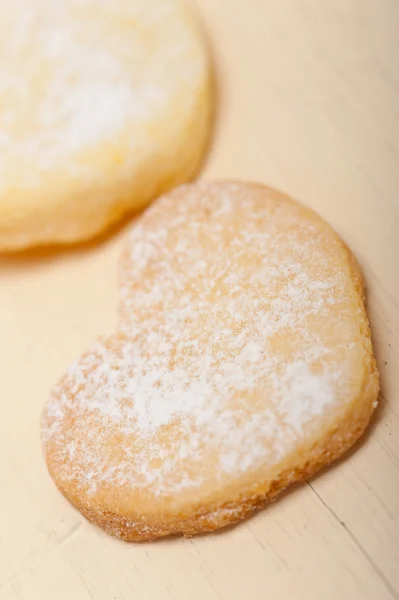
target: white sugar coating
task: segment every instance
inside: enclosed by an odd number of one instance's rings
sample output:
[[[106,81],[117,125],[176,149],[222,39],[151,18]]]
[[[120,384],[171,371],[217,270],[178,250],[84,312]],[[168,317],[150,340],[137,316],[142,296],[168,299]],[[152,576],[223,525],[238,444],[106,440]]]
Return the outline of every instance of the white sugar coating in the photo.
[[[326,417],[350,401],[357,383],[352,372],[358,345],[358,323],[348,300],[357,296],[343,248],[330,228],[307,214],[301,206],[280,199],[262,189],[224,183],[185,186],[154,204],[132,229],[121,264],[121,317],[117,334],[97,343],[95,347],[76,362],[55,388],[45,413],[43,440],[62,482],[72,481],[90,495],[101,485],[149,490],[156,496],[166,496],[251,472],[265,465],[272,467],[290,454]]]
[[[195,89],[203,63],[194,56],[192,34],[182,13],[181,1],[177,0],[53,0],[15,0],[0,5],[0,190],[15,186],[33,188],[40,185],[43,173],[66,169],[71,177],[85,177],[91,181],[102,174],[98,164],[91,160],[93,152],[114,146],[116,153],[122,143],[125,152],[119,159],[127,173],[131,168],[129,150],[144,148],[148,152],[149,128],[168,115],[176,100],[182,81]],[[124,139],[125,131],[130,131],[136,126],[136,138]],[[193,55],[190,63],[186,56]]]

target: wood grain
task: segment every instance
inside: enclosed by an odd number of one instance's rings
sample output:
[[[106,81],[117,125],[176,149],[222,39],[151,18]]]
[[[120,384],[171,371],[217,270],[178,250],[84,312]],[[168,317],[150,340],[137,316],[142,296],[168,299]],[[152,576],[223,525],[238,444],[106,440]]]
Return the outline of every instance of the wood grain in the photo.
[[[399,236],[399,3],[394,0],[195,0],[212,45],[219,98],[214,142],[204,174],[207,178],[233,176],[266,182],[312,206],[336,228],[360,260],[368,286],[369,309],[382,382],[381,404],[369,434],[349,457],[306,485],[295,488],[261,514],[228,532],[189,540],[170,540],[144,545],[127,545],[110,538],[90,525],[63,500],[48,477],[41,454],[38,425],[42,405],[53,382],[68,363],[99,334],[111,331],[115,322],[116,292],[116,262],[123,230],[99,244],[61,252],[41,252],[0,259],[0,347],[3,414],[0,425],[0,600],[131,600],[240,600],[244,598],[283,600],[390,600],[399,598]]]

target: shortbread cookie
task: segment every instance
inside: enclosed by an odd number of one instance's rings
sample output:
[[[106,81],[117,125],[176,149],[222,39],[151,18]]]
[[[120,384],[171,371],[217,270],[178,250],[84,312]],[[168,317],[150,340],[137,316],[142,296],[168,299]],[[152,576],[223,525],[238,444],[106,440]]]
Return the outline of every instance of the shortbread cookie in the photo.
[[[210,119],[210,87],[208,63],[202,39],[182,0],[15,0],[0,4],[0,251],[16,249],[38,244],[69,243],[90,238],[101,232],[127,212],[144,206],[158,194],[191,178],[198,168],[206,144]]]
[[[74,364],[55,387],[43,414],[43,447],[50,472],[60,490],[89,519],[113,535],[128,540],[148,540],[170,534],[194,535],[235,523],[260,507],[291,483],[312,475],[320,468],[342,455],[362,434],[377,403],[378,379],[364,304],[362,281],[356,263],[332,229],[311,210],[264,186],[223,181],[183,186],[158,200],[133,227],[121,260],[120,322],[116,334],[101,340]]]

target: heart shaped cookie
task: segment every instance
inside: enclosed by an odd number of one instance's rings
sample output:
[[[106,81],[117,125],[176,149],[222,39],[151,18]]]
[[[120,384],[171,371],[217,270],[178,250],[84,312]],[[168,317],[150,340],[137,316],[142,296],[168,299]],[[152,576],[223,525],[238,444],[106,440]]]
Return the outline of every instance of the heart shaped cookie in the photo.
[[[43,447],[49,470],[61,492],[89,519],[113,535],[129,540],[144,540],[172,534],[192,535],[235,523],[263,505],[292,482],[304,479],[343,454],[362,434],[375,407],[378,391],[378,378],[363,299],[362,281],[354,259],[331,228],[315,213],[283,195],[260,185],[231,182],[186,184],[160,199],[134,224],[123,253],[120,270],[120,320],[116,334],[103,339],[73,364],[55,387],[43,413],[42,430]]]

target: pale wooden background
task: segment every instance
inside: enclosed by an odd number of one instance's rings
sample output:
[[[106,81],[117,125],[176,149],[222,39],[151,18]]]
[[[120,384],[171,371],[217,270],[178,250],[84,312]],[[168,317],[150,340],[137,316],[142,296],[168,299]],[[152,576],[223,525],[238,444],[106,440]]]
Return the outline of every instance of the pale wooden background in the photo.
[[[97,334],[110,331],[115,321],[116,292],[115,269],[122,232],[98,246],[54,254],[44,253],[0,261],[0,339],[2,416],[0,420],[0,600],[242,600],[390,600],[399,597],[399,210],[399,2],[393,0],[196,0],[213,47],[219,91],[219,104],[214,144],[204,173],[205,177],[236,176],[256,179],[280,188],[315,208],[337,229],[358,256],[367,278],[371,318],[382,381],[381,406],[367,438],[350,457],[310,483],[293,490],[263,513],[227,533],[190,540],[172,540],[143,545],[129,545],[113,540],[88,523],[61,498],[47,475],[41,455],[38,426],[40,411],[51,385],[65,367]]]

